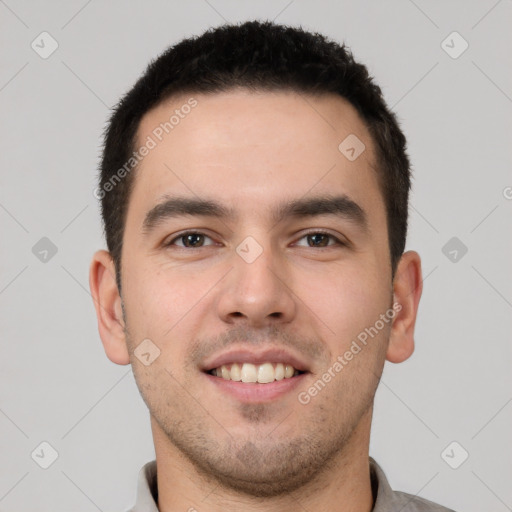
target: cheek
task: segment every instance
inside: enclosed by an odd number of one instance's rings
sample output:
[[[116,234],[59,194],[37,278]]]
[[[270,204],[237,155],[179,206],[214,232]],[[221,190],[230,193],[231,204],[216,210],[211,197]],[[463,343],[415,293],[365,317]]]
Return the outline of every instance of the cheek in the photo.
[[[185,308],[190,301],[189,297],[191,288],[177,276],[171,279],[171,275],[163,273],[159,269],[151,268],[145,263],[139,265],[135,264],[130,267],[129,278],[123,281],[123,299],[125,303],[127,318],[131,332],[150,339],[161,340],[185,312]]]
[[[211,272],[192,272],[182,269],[151,266],[146,262],[132,267],[134,271],[129,274],[130,278],[126,280],[125,299],[126,317],[132,344],[136,345],[140,341],[147,338],[153,341],[161,351],[159,362],[168,367],[176,368],[176,362],[184,360],[191,340],[196,336],[202,320],[212,311],[211,296],[205,293],[217,279]]]
[[[379,276],[379,271],[368,270],[368,266],[355,264],[347,265],[341,264],[334,266],[330,266],[328,272],[322,273],[317,269],[310,272],[300,272],[294,277],[296,285],[294,291],[301,300],[319,322],[319,326],[340,350],[356,336],[364,328],[374,324],[380,314],[385,312],[389,306],[390,295]]]

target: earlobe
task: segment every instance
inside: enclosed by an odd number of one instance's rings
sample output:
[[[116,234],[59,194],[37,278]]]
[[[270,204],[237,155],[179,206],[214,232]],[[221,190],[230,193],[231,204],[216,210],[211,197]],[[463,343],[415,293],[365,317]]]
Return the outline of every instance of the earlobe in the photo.
[[[414,330],[420,298],[422,291],[422,284],[421,261],[419,255],[414,251],[409,251],[403,254],[398,265],[393,284],[394,306],[395,311],[398,311],[393,321],[388,348],[386,355],[386,359],[391,362],[396,363],[403,362],[411,356],[414,350]]]
[[[95,252],[90,268],[89,282],[97,317],[99,332],[106,355],[113,362],[120,365],[126,365],[130,363],[129,353],[126,341],[121,301],[115,277],[115,267],[110,254],[104,250]]]

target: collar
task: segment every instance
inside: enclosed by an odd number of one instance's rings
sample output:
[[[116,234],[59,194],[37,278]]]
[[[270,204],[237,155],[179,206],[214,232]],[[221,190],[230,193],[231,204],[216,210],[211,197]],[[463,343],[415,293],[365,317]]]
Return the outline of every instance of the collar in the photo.
[[[392,490],[383,471],[374,459],[370,457],[369,462],[372,490],[374,498],[374,507],[372,512],[392,512],[395,510],[401,510],[404,512],[454,512],[419,497],[400,492],[396,492]],[[157,470],[156,459],[145,464],[141,469],[139,473],[137,487],[137,496],[135,506],[126,512],[159,512],[157,505],[158,498],[157,477]]]

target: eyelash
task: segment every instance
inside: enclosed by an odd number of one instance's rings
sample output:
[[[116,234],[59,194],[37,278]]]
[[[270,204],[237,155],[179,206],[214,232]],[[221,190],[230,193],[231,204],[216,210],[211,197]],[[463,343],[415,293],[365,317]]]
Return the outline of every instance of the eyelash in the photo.
[[[316,248],[325,249],[330,247],[341,246],[346,246],[347,244],[343,242],[338,238],[332,234],[326,231],[319,229],[321,230],[313,230],[309,232],[303,234],[299,239],[300,240],[310,235],[321,234],[329,237],[336,242],[333,244],[329,244],[326,246],[316,246],[318,247],[310,246],[307,247],[311,248]],[[200,231],[194,231],[192,230],[183,232],[168,242],[164,244],[165,247],[169,247],[173,246],[175,241],[179,240],[189,235],[201,235],[211,239],[212,238]],[[180,246],[175,246],[181,249],[189,250],[192,249],[200,249],[208,246],[201,246],[196,248],[192,247]]]

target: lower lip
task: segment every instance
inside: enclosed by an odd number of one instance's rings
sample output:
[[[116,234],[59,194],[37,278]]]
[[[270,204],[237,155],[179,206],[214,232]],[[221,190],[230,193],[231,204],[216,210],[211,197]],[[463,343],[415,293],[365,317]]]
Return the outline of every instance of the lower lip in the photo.
[[[290,378],[285,378],[281,380],[263,384],[259,383],[246,383],[228,380],[205,373],[204,375],[211,381],[213,385],[218,386],[222,393],[231,395],[241,402],[252,403],[265,402],[277,399],[290,392],[302,383],[303,379],[306,375],[306,372]]]

